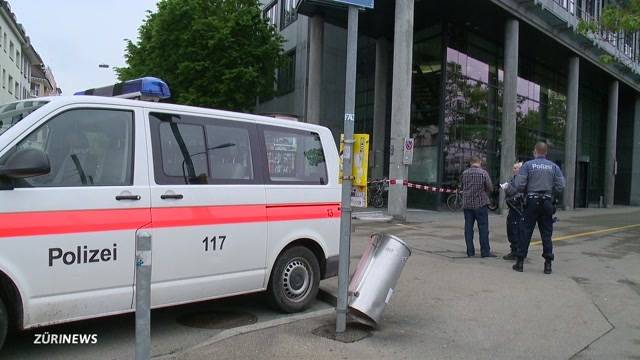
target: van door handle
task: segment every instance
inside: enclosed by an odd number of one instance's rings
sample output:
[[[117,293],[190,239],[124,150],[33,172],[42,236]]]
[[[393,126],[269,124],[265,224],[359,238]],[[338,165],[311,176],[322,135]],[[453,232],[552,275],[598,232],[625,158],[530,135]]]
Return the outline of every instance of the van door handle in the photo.
[[[139,195],[118,195],[114,198],[119,201],[126,200],[138,201],[141,200],[141,196]]]
[[[174,199],[178,200],[183,199],[183,195],[181,194],[164,194],[159,197],[164,200],[169,199]]]

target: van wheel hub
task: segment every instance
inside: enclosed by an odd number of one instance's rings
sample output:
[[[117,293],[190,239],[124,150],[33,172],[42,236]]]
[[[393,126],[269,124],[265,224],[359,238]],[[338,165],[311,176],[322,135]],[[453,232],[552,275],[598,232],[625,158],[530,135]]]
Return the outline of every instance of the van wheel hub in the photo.
[[[291,300],[299,300],[305,297],[309,290],[313,279],[310,270],[310,266],[305,259],[299,258],[295,258],[288,263],[282,275],[282,285],[286,296]]]

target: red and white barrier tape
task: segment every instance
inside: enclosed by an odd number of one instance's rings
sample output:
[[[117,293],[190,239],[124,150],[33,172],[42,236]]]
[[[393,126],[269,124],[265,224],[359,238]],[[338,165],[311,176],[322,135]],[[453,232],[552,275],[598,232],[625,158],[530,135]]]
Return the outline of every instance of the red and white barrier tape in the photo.
[[[386,179],[382,180],[374,180],[369,183],[377,183],[384,182],[390,185],[401,185],[406,187],[411,188],[432,192],[447,193],[455,193],[460,191],[457,189],[453,189],[437,187],[412,183],[407,180],[397,179]]]

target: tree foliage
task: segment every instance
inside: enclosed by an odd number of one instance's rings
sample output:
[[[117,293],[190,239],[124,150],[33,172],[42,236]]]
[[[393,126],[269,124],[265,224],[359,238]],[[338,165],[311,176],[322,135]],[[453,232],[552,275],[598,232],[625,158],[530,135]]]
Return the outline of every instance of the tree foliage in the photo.
[[[640,0],[618,0],[608,3],[603,9],[599,19],[582,19],[578,25],[578,32],[585,34],[595,34],[601,31],[614,32],[635,32],[640,30]]]
[[[277,32],[263,17],[257,0],[160,0],[156,12],[149,12],[139,29],[137,43],[126,39],[125,57],[127,66],[116,69],[119,80],[123,81],[144,76],[156,76],[167,82],[172,90],[172,101],[183,104],[234,110],[248,110],[254,107],[257,96],[267,97],[273,94],[275,72],[282,59],[282,38]]]

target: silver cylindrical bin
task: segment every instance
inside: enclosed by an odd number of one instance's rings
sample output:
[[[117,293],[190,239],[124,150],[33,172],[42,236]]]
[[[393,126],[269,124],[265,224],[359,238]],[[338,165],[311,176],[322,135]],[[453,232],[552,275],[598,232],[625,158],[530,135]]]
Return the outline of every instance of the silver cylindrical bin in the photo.
[[[395,236],[382,233],[372,234],[369,243],[358,264],[350,282],[349,291],[351,295],[349,307],[351,316],[357,320],[370,326],[375,327],[379,321],[385,306],[389,302],[401,273],[408,258],[411,254],[411,250],[404,241]]]

